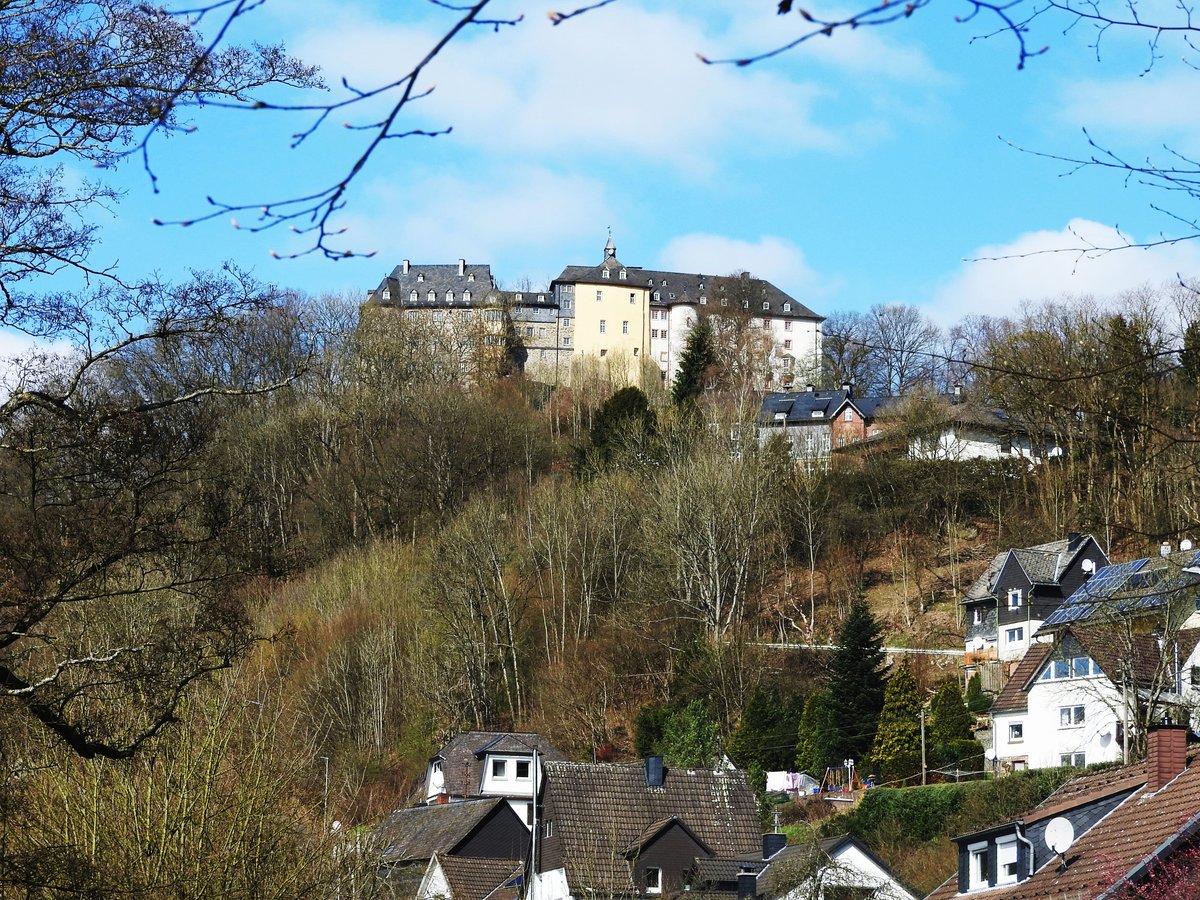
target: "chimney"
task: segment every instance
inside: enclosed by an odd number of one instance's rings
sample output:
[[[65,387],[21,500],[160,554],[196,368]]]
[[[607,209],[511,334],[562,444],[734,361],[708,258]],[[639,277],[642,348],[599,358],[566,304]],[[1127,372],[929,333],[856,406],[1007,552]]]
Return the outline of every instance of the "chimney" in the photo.
[[[853,393],[853,383],[849,382],[843,382],[842,387],[842,391],[846,392],[847,398],[851,398]]]
[[[753,872],[740,872],[737,877],[737,900],[753,900],[757,895],[757,875]]]
[[[772,858],[786,846],[787,842],[787,835],[780,833],[766,833],[762,835],[762,856],[763,860],[768,860]]]
[[[465,259],[461,258],[458,261],[458,274],[461,278],[465,273]]]
[[[1068,550],[1074,550],[1078,545],[1082,535],[1076,531],[1072,531],[1067,534],[1068,542]]]
[[[1168,720],[1164,723],[1149,727],[1147,735],[1147,790],[1153,792],[1160,789],[1182,772],[1186,766],[1187,736],[1188,728],[1184,725],[1174,725]]]
[[[402,274],[408,275],[410,271],[410,260],[404,259],[402,263]]]
[[[806,384],[806,393],[815,393],[815,385],[811,384]]]
[[[648,756],[645,760],[645,778],[647,787],[663,787],[665,779],[665,773],[662,756]]]

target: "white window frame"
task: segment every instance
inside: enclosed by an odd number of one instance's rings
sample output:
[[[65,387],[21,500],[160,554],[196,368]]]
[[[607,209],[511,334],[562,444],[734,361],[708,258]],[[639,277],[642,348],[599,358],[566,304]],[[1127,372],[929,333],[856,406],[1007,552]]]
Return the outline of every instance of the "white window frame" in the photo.
[[[648,866],[645,870],[645,876],[646,890],[647,894],[653,894],[657,895],[662,893],[662,872],[660,867]]]
[[[1022,591],[1019,589],[1010,589],[1008,592],[1008,609],[1017,609],[1021,607],[1023,600]]]
[[[1019,851],[1016,835],[1008,835],[997,838],[995,843],[996,851],[996,886],[1014,884],[1020,881],[1019,860]],[[1005,867],[1011,865],[1013,872],[1005,873]]]
[[[1023,722],[1009,723],[1008,738],[1009,743],[1018,743],[1023,742]]]
[[[530,780],[530,772],[531,760],[515,760],[514,777],[519,781]],[[524,767],[524,774],[522,774],[522,767]]]
[[[503,781],[507,780],[507,760],[503,759],[493,759],[491,762],[491,774],[492,780],[499,781]]]
[[[1007,628],[1005,634],[1007,643],[1018,643],[1024,641],[1024,630],[1023,626],[1014,626],[1016,627]]]
[[[1086,722],[1086,709],[1084,705],[1080,704],[1074,704],[1074,705],[1059,707],[1060,717],[1060,728],[1078,728],[1083,726]]]
[[[602,278],[607,279],[610,277],[609,269],[605,268],[603,269],[602,270]]]
[[[988,842],[979,842],[968,846],[968,890],[978,890],[989,886],[987,866],[987,858]]]

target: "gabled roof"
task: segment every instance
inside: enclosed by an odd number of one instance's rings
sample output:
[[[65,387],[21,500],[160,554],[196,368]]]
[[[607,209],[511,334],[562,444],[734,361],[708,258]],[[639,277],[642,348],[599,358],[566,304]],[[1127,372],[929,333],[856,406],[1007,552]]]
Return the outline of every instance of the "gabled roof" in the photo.
[[[491,732],[464,732],[452,738],[432,759],[441,759],[445,793],[452,797],[477,796],[482,784],[483,762],[487,752],[532,755],[535,749],[541,753],[543,761],[564,759],[562,754],[542,735],[531,733]]]
[[[841,407],[846,396],[846,391],[815,390],[811,391],[769,392],[764,396],[759,415],[759,424],[767,426],[828,425],[837,410]]]
[[[400,809],[394,812],[377,827],[375,835],[383,850],[384,862],[401,863],[429,859],[436,853],[449,853],[501,806],[514,815],[503,798],[491,798]]]
[[[983,600],[996,599],[994,592],[998,578],[1010,558],[1014,558],[1034,585],[1056,585],[1085,548],[1094,545],[1090,535],[1081,535],[1073,539],[1061,539],[1025,548],[1012,548],[996,555],[989,564],[987,568],[968,590],[962,602],[975,602]]]
[[[1140,612],[1162,608],[1175,599],[1196,597],[1200,590],[1200,552],[1189,552],[1168,558],[1143,558],[1123,563],[1104,566],[1069,596],[1043,623],[1043,630],[1090,619],[1136,615]]]
[[[387,306],[422,307],[437,307],[452,308],[445,300],[446,291],[454,292],[455,306],[461,306],[463,291],[471,291],[471,306],[488,305],[496,302],[499,298],[489,264],[469,264],[463,263],[461,275],[459,264],[409,264],[407,274],[402,266],[395,267],[368,296],[368,302]],[[410,300],[412,291],[417,291],[417,300]],[[434,294],[434,300],[429,302],[428,295],[431,290]],[[386,290],[389,297],[383,298]]]
[[[1200,771],[1194,750],[1188,754],[1189,767],[1155,793],[1146,791],[1146,762],[1081,776],[1071,781],[1023,818],[1027,824],[1131,791],[1129,796],[1074,841],[1066,855],[1065,871],[1054,856],[1028,879],[1017,884],[978,891],[978,896],[987,900],[1030,900],[1034,898],[1101,897],[1128,876],[1137,877],[1144,866],[1171,853],[1180,842],[1193,838],[1200,826]],[[976,894],[958,895],[957,874],[931,893],[928,900],[946,900],[958,896],[972,897]]]
[[[523,861],[506,859],[438,855],[437,860],[445,876],[450,889],[451,900],[515,900],[519,893],[520,877],[523,870]]]
[[[1019,663],[1010,678],[992,704],[991,712],[1001,714],[1023,712],[1028,710],[1028,687],[1040,672],[1044,663],[1049,657],[1054,645],[1050,643],[1041,643],[1031,646]]]
[[[659,832],[674,819],[683,824],[692,835],[715,855],[728,857],[761,849],[757,805],[744,771],[668,768],[662,787],[647,787],[643,764],[590,764],[550,762],[545,765],[544,821],[551,825],[560,844],[572,891],[620,892],[632,889],[632,873],[624,852],[652,833]]]

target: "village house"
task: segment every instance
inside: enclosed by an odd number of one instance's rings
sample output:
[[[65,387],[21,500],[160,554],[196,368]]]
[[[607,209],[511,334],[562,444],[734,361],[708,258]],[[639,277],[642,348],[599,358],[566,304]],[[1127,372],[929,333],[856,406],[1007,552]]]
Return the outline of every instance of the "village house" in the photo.
[[[424,797],[427,803],[443,803],[472,798],[503,797],[527,826],[532,825],[534,792],[540,767],[547,761],[563,760],[562,754],[542,736],[533,733],[493,732],[466,732],[456,736],[429,760]]]
[[[966,626],[965,649],[971,667],[990,660],[1013,662],[1021,658],[1044,621],[1077,589],[1098,570],[1109,565],[1108,557],[1093,536],[1072,532],[1066,538],[1025,548],[1014,548],[996,555],[984,572],[970,587],[961,601]]]
[[[415,896],[420,886],[437,878],[436,871],[441,870],[443,878],[467,866],[477,873],[481,870],[494,874],[498,880],[492,887],[508,879],[522,865],[530,846],[530,830],[502,797],[405,808],[395,811],[375,829],[373,839],[381,850],[380,864],[384,876],[397,896]]]
[[[1149,731],[1147,759],[1137,764],[1085,774],[1072,780],[1023,817],[955,838],[959,858],[958,872],[928,896],[930,900],[944,900],[977,894],[988,900],[1025,900],[1029,898],[1106,898],[1118,896],[1124,886],[1144,884],[1149,877],[1171,878],[1172,861],[1192,857],[1179,887],[1193,887],[1195,851],[1200,824],[1200,767],[1195,766],[1196,752],[1186,747],[1187,727],[1162,723]]]

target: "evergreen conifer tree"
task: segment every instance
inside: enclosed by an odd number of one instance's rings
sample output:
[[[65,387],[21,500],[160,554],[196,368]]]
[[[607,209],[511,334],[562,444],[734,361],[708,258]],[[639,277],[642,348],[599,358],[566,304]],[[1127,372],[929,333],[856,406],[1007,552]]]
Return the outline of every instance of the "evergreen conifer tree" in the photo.
[[[826,769],[835,759],[834,745],[835,735],[833,698],[828,690],[819,690],[810,694],[805,703],[797,732],[795,765],[819,781]]]
[[[801,715],[799,704],[791,698],[785,698],[776,685],[759,686],[752,692],[743,709],[739,725],[730,740],[729,747],[731,758],[740,768],[765,772],[784,770],[793,764]]]
[[[884,702],[872,751],[872,760],[885,780],[890,781],[909,778],[920,771],[920,714],[922,702],[918,686],[906,659],[894,671],[887,683],[884,696]]]
[[[686,341],[672,389],[672,400],[678,407],[692,403],[703,391],[714,367],[718,364],[718,358],[715,335],[710,320],[705,316],[700,316],[687,335]]]
[[[931,702],[927,737],[931,750],[930,757],[936,765],[972,770],[982,766],[983,747],[973,738],[971,727],[975,719],[968,709],[956,679],[946,679],[939,687]]]
[[[864,600],[860,597],[852,605],[839,634],[831,665],[829,688],[835,705],[834,716],[835,741],[832,748],[837,762],[847,757],[862,761],[871,750],[883,704],[885,663],[880,626]]]

